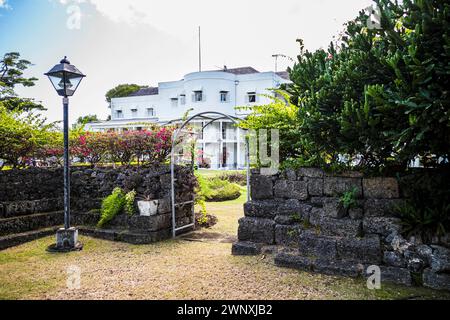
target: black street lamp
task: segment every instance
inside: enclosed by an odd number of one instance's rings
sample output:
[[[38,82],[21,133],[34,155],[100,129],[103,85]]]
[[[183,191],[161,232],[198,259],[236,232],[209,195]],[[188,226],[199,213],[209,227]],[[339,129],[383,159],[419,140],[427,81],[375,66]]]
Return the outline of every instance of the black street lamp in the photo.
[[[79,250],[83,247],[78,241],[78,229],[70,227],[70,174],[69,151],[68,109],[69,103],[68,97],[73,95],[77,89],[81,81],[85,76],[64,57],[64,58],[47,73],[44,75],[48,76],[58,95],[63,97],[63,112],[64,124],[63,128],[64,136],[64,228],[58,229],[56,237],[56,245],[54,245],[49,248],[53,251],[66,251]]]

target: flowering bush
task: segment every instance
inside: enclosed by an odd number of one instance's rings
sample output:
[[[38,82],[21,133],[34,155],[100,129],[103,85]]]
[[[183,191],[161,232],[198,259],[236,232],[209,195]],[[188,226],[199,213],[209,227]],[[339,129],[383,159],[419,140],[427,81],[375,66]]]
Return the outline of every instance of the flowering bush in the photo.
[[[79,136],[79,137],[72,142],[71,153],[82,161],[88,162],[92,165],[95,165],[105,158],[106,154],[108,150],[108,143],[107,134],[101,133],[95,133],[89,132]]]
[[[113,132],[101,133],[88,133],[82,134],[73,140],[71,152],[82,161],[86,161],[92,165],[102,162],[119,162],[123,165],[130,165],[133,160],[137,161],[138,165],[150,165],[164,162],[170,153],[173,128],[161,128],[155,127],[150,130],[136,131],[126,131],[122,133]]]

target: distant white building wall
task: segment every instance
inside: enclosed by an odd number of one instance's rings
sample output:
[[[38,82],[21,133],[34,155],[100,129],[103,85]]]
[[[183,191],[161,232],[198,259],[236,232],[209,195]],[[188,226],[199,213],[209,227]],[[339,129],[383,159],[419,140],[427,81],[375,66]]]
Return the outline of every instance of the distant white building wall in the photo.
[[[237,106],[249,106],[270,103],[270,98],[263,95],[273,96],[271,89],[277,88],[283,83],[289,83],[286,73],[260,72],[250,67],[241,68],[189,73],[182,80],[159,83],[157,88],[142,89],[127,97],[112,99],[110,107],[111,113],[111,121],[92,123],[87,124],[86,129],[93,131],[126,130],[139,130],[150,124],[164,124],[182,118],[190,109],[189,116],[202,112],[217,111],[238,118],[243,118],[251,111],[237,110]],[[208,159],[212,168],[227,168],[232,169],[245,167],[245,151],[244,132],[236,127],[228,120],[221,120],[207,127],[197,145],[198,149],[203,151],[204,157]],[[197,125],[206,124],[200,120],[196,120]]]

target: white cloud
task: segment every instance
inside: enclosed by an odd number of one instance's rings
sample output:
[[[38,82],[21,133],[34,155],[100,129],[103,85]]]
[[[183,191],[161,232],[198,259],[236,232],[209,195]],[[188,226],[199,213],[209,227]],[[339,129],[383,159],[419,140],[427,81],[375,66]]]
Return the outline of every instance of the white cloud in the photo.
[[[7,2],[7,0],[0,0],[0,8],[9,9],[11,8]]]

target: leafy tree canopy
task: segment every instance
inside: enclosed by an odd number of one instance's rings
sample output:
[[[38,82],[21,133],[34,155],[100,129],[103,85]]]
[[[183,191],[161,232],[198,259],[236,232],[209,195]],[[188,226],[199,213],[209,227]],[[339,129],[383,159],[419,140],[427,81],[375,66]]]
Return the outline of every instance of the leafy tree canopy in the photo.
[[[137,91],[142,88],[145,88],[145,86],[135,85],[137,84],[121,84],[108,91],[105,96],[107,102],[111,102],[111,98],[125,97]]]
[[[302,48],[298,61],[289,71],[293,84],[286,87],[293,104],[299,106],[297,138],[303,141],[303,149],[292,150],[307,164],[326,166],[332,165],[355,166],[364,169],[393,171],[404,170],[410,161],[419,156],[425,166],[438,166],[448,161],[450,148],[450,125],[449,72],[450,6],[449,1],[428,0],[405,0],[401,2],[388,0],[374,0],[381,13],[381,28],[369,28],[367,12],[362,11],[356,19],[347,23],[345,30],[336,43],[331,43],[327,50],[307,51]]]
[[[46,110],[41,104],[36,102],[32,99],[18,97],[18,96],[14,90],[19,84],[25,87],[30,87],[35,85],[35,83],[38,79],[34,77],[28,78],[23,76],[25,71],[31,64],[30,60],[20,59],[20,54],[17,52],[9,52],[11,53],[6,53],[0,61],[0,100],[5,108],[9,110],[29,111],[34,110]]]

